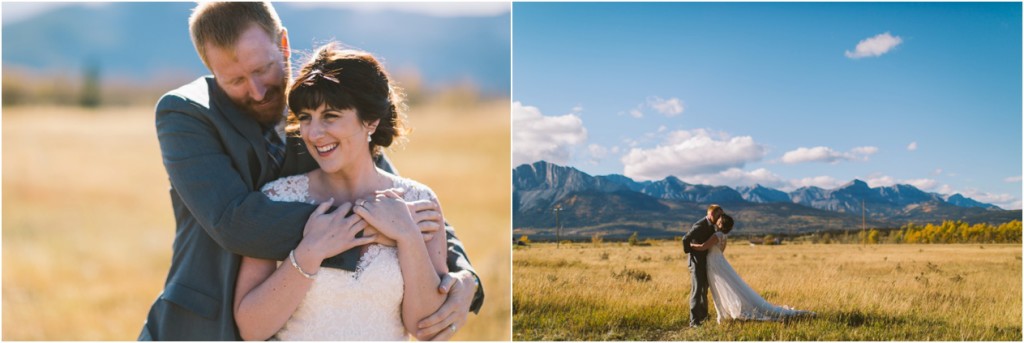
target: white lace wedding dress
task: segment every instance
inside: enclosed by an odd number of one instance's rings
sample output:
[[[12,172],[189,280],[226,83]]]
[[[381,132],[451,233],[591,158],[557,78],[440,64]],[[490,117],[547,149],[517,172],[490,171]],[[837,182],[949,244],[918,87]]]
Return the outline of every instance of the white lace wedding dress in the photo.
[[[321,268],[309,291],[297,309],[273,339],[280,340],[360,341],[405,341],[409,339],[401,318],[401,308],[404,286],[396,248],[371,244],[359,260],[357,270],[353,272],[334,268]],[[262,190],[273,201],[316,203],[309,197],[309,179],[305,173],[276,180],[264,186]],[[391,177],[395,187],[405,188],[406,192],[403,197],[407,201],[427,199],[436,200],[434,193],[427,187],[414,181],[387,174]]]
[[[800,315],[811,314],[813,312],[797,310],[784,306],[775,306],[768,302],[750,287],[738,274],[724,257],[722,248],[725,244],[727,237],[724,233],[716,232],[719,242],[707,251],[707,270],[709,285],[718,315],[717,319],[720,324],[723,319],[758,320],[772,321]]]

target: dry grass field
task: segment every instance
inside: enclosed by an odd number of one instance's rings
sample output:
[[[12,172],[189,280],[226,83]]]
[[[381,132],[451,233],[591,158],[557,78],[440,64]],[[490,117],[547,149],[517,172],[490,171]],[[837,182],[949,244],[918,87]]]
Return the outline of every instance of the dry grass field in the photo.
[[[2,331],[4,340],[135,340],[151,304],[161,290],[169,265],[174,226],[168,193],[169,184],[162,165],[150,107],[89,110],[65,108],[3,108],[2,125],[3,180],[2,184],[3,234]],[[498,101],[474,106],[456,107],[427,106],[410,108],[410,123],[415,129],[407,145],[390,153],[401,173],[432,187],[441,199],[447,219],[454,225],[485,285],[486,300],[480,315],[470,315],[470,321],[455,338],[459,340],[510,340],[510,308],[510,153],[509,102]]]
[[[730,245],[725,254],[740,275],[770,302],[817,312],[817,317],[786,322],[728,322],[716,324],[713,303],[710,308],[712,320],[696,330],[688,327],[690,276],[680,242],[660,242],[648,247],[631,247],[623,243],[576,243],[557,247],[550,243],[514,248],[513,322],[515,340],[732,340],[856,340],[877,341],[900,340],[997,340],[1020,341],[1022,337],[1021,245],[1001,245],[809,245],[751,246],[743,243]],[[639,281],[635,275],[649,274],[650,281]]]

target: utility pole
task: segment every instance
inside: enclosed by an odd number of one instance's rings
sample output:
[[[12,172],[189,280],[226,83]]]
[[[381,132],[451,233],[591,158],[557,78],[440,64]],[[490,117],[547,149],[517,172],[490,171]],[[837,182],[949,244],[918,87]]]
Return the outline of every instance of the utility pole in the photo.
[[[561,247],[560,246],[560,241],[561,243],[560,235],[561,227],[559,219],[559,213],[563,210],[560,206],[556,206],[553,210],[555,214],[556,220],[556,249]]]
[[[866,211],[864,203],[864,200],[862,200],[862,231],[866,230]]]

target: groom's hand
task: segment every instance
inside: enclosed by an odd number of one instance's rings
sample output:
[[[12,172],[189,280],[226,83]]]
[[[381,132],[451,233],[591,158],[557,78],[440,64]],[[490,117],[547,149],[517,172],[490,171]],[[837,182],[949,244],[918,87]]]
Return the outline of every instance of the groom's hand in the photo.
[[[409,209],[414,221],[420,229],[425,241],[431,241],[440,231],[443,237],[444,229],[444,221],[439,204],[433,201],[424,199],[422,200],[407,202]],[[380,195],[389,193],[393,193],[399,197],[404,197],[406,190],[403,188],[393,188],[389,189],[375,191],[375,194]]]
[[[445,236],[443,218],[438,204],[430,200],[420,200],[407,203],[414,220],[420,229],[425,241],[429,241],[438,235],[443,239]]]
[[[434,341],[449,340],[466,322],[477,286],[476,276],[471,272],[465,270],[446,274],[441,281],[438,289],[440,293],[448,295],[444,303],[436,312],[418,323],[419,330],[416,334],[417,339],[424,340],[428,339]]]

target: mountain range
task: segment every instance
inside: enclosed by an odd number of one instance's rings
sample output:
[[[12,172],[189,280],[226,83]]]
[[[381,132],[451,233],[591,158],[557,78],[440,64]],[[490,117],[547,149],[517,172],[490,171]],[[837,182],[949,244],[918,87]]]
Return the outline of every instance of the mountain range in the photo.
[[[910,222],[920,223],[959,220],[974,222],[1000,223],[1021,218],[1021,210],[1009,211],[956,194],[948,196],[923,191],[913,186],[904,184],[871,188],[864,181],[855,180],[834,189],[803,187],[789,193],[760,185],[736,188],[686,183],[673,175],[661,180],[639,182],[622,175],[592,176],[577,169],[541,161],[516,167],[513,171],[513,223],[516,233],[544,236],[552,235],[556,222],[554,208],[560,208],[557,219],[567,237],[585,237],[598,233],[612,237],[627,235],[635,231],[647,236],[681,236],[691,224],[703,217],[707,204],[718,203],[737,219],[737,229],[746,234],[775,233],[796,233],[860,229],[862,225],[883,228],[895,228]]]
[[[9,21],[5,18],[2,30],[4,68],[18,67],[77,76],[85,64],[98,65],[104,77],[149,82],[154,78],[176,77],[190,80],[209,73],[195,53],[188,31],[188,19],[195,2],[164,2],[142,3],[125,2],[100,4],[86,3],[68,4],[23,20]],[[337,40],[349,46],[369,51],[382,58],[390,71],[414,69],[426,86],[472,83],[484,94],[507,95],[510,90],[510,14],[483,16],[443,17],[394,10],[360,11],[338,7],[280,3],[274,6],[288,32],[293,49],[299,52],[308,51],[329,40]],[[293,64],[302,63],[300,54],[293,59]],[[18,5],[4,2],[3,7]]]

